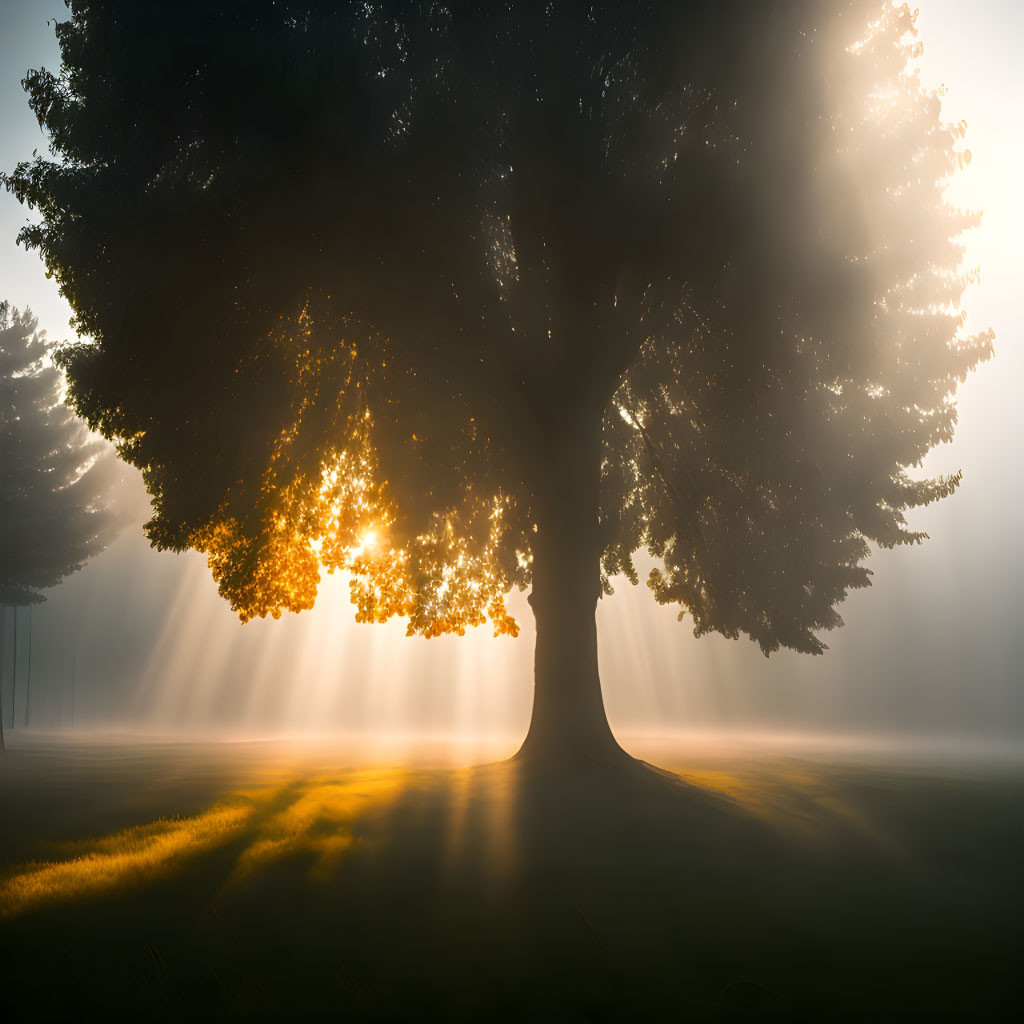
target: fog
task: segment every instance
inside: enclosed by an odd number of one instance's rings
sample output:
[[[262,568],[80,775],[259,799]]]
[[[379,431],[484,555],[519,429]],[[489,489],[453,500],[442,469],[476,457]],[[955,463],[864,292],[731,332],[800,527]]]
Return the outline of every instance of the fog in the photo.
[[[922,547],[873,553],[874,586],[851,596],[840,609],[847,625],[825,637],[831,649],[819,659],[783,651],[766,660],[753,643],[712,636],[696,639],[672,608],[657,607],[646,588],[619,579],[615,595],[599,605],[600,658],[607,707],[613,729],[660,734],[683,730],[1018,739],[1024,734],[1024,653],[1020,593],[1024,543],[1018,523],[1024,501],[1021,320],[1017,302],[1024,206],[1016,183],[1023,158],[1019,109],[1024,80],[1014,49],[1024,27],[1024,9],[1012,3],[921,2],[922,76],[931,85],[945,84],[944,117],[966,120],[973,161],[952,188],[959,203],[985,209],[983,225],[968,238],[967,266],[981,265],[983,278],[966,296],[969,330],[996,329],[996,356],[961,386],[957,440],[932,454],[925,472],[964,472],[959,493],[912,516],[909,524],[932,535]],[[119,541],[32,610],[6,615],[3,721],[11,722],[12,672],[17,627],[17,725],[36,728],[138,728],[152,732],[253,734],[345,731],[506,738],[526,732],[532,695],[533,628],[525,595],[514,594],[509,606],[523,627],[519,639],[493,639],[485,626],[464,638],[405,639],[403,623],[355,625],[344,579],[327,579],[313,612],[241,626],[218,593],[201,556],[153,552],[142,535],[146,500],[136,477],[121,492],[130,521]],[[4,0],[0,38],[0,164],[6,169],[45,145],[17,83],[26,68],[59,63],[48,17],[64,17],[64,5],[48,0]],[[27,215],[9,195],[0,195],[0,297],[32,308],[51,337],[67,337],[69,312],[35,255],[14,247],[14,236]]]

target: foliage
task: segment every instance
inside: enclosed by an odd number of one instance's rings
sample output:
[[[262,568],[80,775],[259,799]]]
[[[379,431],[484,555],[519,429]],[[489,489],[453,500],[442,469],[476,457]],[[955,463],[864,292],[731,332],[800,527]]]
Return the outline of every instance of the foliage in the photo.
[[[978,219],[945,204],[942,191],[962,155],[958,135],[912,72],[913,15],[879,2],[505,4],[390,2],[68,0],[72,18],[58,27],[62,69],[29,71],[24,86],[61,162],[38,158],[5,176],[6,187],[42,216],[20,239],[40,251],[92,342],[63,351],[75,407],[143,472],[155,505],[147,533],[160,548],[204,550],[223,593],[243,618],[311,607],[322,569],[351,571],[358,619],[408,616],[410,633],[459,632],[490,617],[496,632],[515,632],[501,597],[529,583],[558,467],[549,452],[578,436],[600,436],[601,489],[591,554],[609,576],[636,578],[632,553],[645,546],[664,563],[648,580],[656,598],[692,614],[696,632],[748,633],[766,653],[782,645],[817,653],[847,590],[868,584],[868,546],[918,542],[903,513],[951,492],[959,479],[915,480],[908,471],[954,430],[954,387],[991,349],[991,335],[962,336],[961,233]]]
[[[36,320],[27,309],[20,312],[0,302],[0,604],[17,606],[38,603],[45,599],[39,591],[54,586],[106,546],[118,526],[109,504],[109,489],[121,474],[112,452],[101,439],[90,436],[84,424],[61,402],[62,376],[49,359],[52,346],[36,329]]]

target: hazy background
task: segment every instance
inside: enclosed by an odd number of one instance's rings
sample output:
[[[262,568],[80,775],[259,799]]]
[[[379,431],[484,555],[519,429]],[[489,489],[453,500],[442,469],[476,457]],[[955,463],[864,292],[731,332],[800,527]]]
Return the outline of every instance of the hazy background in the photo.
[[[923,547],[873,554],[874,587],[853,594],[841,608],[847,626],[826,636],[831,650],[818,659],[782,651],[767,661],[751,642],[692,637],[690,625],[624,581],[599,607],[601,669],[613,728],[662,732],[693,728],[921,735],[1014,740],[1024,736],[1024,622],[1020,598],[1024,565],[1024,422],[1020,300],[1024,211],[1018,183],[1024,164],[1024,76],[1017,52],[1024,33],[1024,5],[1012,0],[918,0],[924,82],[947,85],[943,116],[966,121],[973,162],[951,189],[960,205],[984,208],[984,224],[969,237],[967,266],[981,265],[983,279],[967,293],[968,328],[996,330],[996,357],[961,386],[958,439],[931,455],[926,472],[965,471],[960,493],[913,516],[911,525],[932,535]],[[141,534],[147,499],[138,480],[122,497],[135,511],[133,524],[113,547],[56,590],[32,613],[30,722],[39,727],[69,726],[74,703],[75,725],[127,725],[192,733],[209,728],[241,733],[344,729],[479,735],[524,733],[532,699],[533,620],[522,594],[510,603],[524,628],[519,639],[493,639],[485,626],[464,638],[404,639],[404,624],[355,625],[344,580],[328,578],[313,612],[241,626],[220,598],[201,556],[154,552]],[[59,64],[51,19],[68,16],[60,0],[0,0],[0,167],[7,169],[46,145],[19,86],[26,68]],[[31,307],[52,338],[68,338],[70,312],[36,256],[16,247],[13,239],[29,214],[7,194],[0,194],[0,298]],[[29,656],[28,610],[18,613],[18,724],[22,723]],[[9,723],[14,623],[9,611],[5,641],[4,721]]]

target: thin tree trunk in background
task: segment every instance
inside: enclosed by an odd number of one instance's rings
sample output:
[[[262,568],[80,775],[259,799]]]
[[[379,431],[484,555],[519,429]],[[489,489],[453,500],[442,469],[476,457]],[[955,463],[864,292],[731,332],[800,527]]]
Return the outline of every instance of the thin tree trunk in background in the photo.
[[[27,729],[29,722],[29,711],[30,691],[32,667],[33,624],[32,605],[29,605],[28,611],[29,615],[29,641],[25,704],[24,724]]]
[[[18,606],[14,605],[14,631],[13,654],[12,681],[12,705],[11,730],[15,730],[16,698],[17,668],[18,626]]]
[[[5,749],[3,729],[3,689],[4,667],[5,631],[6,625],[6,606],[0,603],[0,750]]]
[[[600,593],[599,489],[600,485],[600,416],[552,430],[552,441],[535,488],[538,527],[534,545],[533,578],[530,599],[536,622],[535,683],[532,717],[527,737],[516,757],[521,760],[539,759],[583,763],[616,763],[629,759],[610,731],[603,702],[598,667],[596,606]]]
[[[77,637],[76,640],[76,646],[73,655],[72,689],[71,698],[71,727],[74,728],[76,693],[76,677],[77,655]]]

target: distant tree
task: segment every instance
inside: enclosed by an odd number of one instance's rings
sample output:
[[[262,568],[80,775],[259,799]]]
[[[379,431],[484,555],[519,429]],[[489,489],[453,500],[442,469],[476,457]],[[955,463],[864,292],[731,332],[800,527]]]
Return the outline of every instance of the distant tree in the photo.
[[[45,600],[44,590],[60,582],[108,544],[119,525],[110,505],[110,489],[121,473],[109,444],[89,433],[87,427],[62,401],[62,375],[49,358],[53,347],[37,329],[37,321],[27,309],[20,311],[0,301],[0,646],[6,634],[6,608],[37,604]],[[0,694],[4,660],[0,655]],[[2,742],[2,717],[0,713],[0,746]]]
[[[916,543],[903,512],[952,492],[958,477],[918,481],[906,471],[954,431],[954,386],[991,350],[991,335],[961,336],[961,233],[978,219],[945,203],[943,186],[967,153],[913,73],[914,16],[878,0],[751,2],[356,3],[69,0],[71,19],[57,27],[63,68],[28,72],[28,98],[62,163],[36,158],[5,177],[7,188],[42,216],[20,239],[40,251],[92,342],[62,351],[76,408],[143,472],[155,505],[147,535],[158,548],[204,550],[221,591],[243,619],[312,607],[323,569],[348,571],[359,621],[406,616],[410,634],[458,633],[489,618],[496,633],[517,633],[502,596],[529,585],[537,627],[534,716],[522,754],[620,758],[605,717],[597,669],[596,600],[617,573],[637,581],[632,555],[643,546],[663,564],[647,581],[658,602],[678,604],[699,633],[748,634],[767,653],[783,646],[817,654],[848,589],[869,584],[868,546]]]

